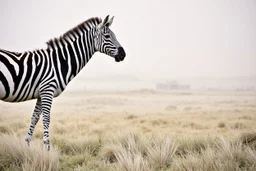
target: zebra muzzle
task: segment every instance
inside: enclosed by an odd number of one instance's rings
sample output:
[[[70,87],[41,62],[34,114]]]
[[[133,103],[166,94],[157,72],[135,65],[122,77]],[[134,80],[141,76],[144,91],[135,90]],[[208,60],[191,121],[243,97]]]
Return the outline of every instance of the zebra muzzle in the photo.
[[[126,54],[123,48],[121,47],[119,47],[118,50],[118,52],[116,56],[115,57],[115,61],[118,62],[123,61],[126,55]]]

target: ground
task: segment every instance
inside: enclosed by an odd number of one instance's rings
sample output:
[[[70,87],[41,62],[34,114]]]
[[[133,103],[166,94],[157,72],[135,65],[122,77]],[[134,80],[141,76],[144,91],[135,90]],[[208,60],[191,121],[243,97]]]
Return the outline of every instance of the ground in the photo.
[[[50,133],[52,148],[50,152],[44,151],[42,140],[42,121],[40,120],[36,128],[30,147],[27,147],[24,140],[28,129],[35,102],[31,101],[19,103],[10,103],[0,102],[0,170],[34,170],[78,170],[125,170],[129,171],[142,170],[256,170],[256,92],[250,91],[178,91],[166,92],[144,89],[136,91],[102,92],[66,92],[54,100],[51,114]]]

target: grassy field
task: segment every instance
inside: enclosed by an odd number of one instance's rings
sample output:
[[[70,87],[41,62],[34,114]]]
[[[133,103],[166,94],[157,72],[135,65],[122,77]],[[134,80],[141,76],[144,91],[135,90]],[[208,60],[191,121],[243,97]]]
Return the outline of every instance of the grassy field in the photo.
[[[256,170],[256,92],[240,92],[230,91],[226,92],[214,91],[190,91],[160,92],[152,90],[139,90],[141,91],[117,92],[66,92],[54,100],[51,116],[50,134],[52,147],[50,153],[44,150],[42,139],[42,121],[40,120],[36,128],[30,147],[27,147],[24,140],[29,126],[35,101],[24,102],[15,104],[0,102],[0,170],[82,170],[98,170],[107,171],[111,170],[126,171],[144,171],[175,170],[198,171],[225,170],[229,171],[242,170]]]

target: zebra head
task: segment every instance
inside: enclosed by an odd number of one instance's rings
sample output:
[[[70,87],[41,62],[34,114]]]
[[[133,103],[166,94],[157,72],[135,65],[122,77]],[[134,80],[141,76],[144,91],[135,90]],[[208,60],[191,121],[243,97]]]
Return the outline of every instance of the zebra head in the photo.
[[[113,16],[110,20],[109,17],[108,15],[104,20],[103,22],[102,22],[97,26],[94,38],[95,48],[98,51],[102,53],[104,53],[116,59],[114,60],[117,62],[123,61],[126,55],[126,54],[123,48],[117,40],[115,34],[111,31],[109,27],[110,27],[113,21],[114,17]]]

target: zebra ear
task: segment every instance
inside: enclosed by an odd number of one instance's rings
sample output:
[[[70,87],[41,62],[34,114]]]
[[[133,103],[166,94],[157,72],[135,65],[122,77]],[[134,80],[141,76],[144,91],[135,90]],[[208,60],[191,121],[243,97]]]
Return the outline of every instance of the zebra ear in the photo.
[[[113,22],[114,16],[106,23],[107,28],[108,27],[110,27],[111,26]]]
[[[107,15],[104,20],[102,24],[102,26],[104,26],[108,23],[109,17],[109,15]]]
[[[109,27],[112,23],[114,18],[114,15],[109,21],[109,15],[107,15],[104,20],[99,26],[98,28],[101,29],[105,26]]]

